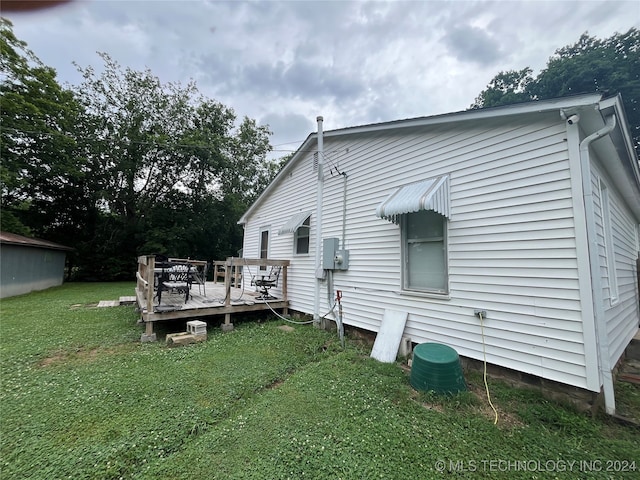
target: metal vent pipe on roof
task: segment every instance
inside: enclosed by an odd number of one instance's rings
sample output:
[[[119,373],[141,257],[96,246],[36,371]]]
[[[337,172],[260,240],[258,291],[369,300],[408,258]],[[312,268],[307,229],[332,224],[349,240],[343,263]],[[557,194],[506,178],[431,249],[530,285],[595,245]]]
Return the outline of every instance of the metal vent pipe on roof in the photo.
[[[315,267],[315,271],[314,306],[313,322],[315,326],[320,326],[320,283],[323,276],[321,248],[322,246],[322,205],[323,195],[324,173],[323,167],[324,163],[323,148],[323,116],[317,116],[317,146],[318,168],[316,207]]]

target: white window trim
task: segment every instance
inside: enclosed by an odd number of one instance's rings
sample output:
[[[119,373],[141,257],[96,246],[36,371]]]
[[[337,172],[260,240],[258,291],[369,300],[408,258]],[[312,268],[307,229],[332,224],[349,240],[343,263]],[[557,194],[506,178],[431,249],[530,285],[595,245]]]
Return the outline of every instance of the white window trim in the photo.
[[[407,242],[406,236],[407,232],[407,228],[406,223],[407,219],[407,215],[403,214],[400,222],[401,238],[401,292],[404,294],[417,294],[423,296],[430,296],[438,298],[449,298],[450,293],[449,282],[449,275],[448,258],[449,254],[448,239],[448,234],[449,222],[447,218],[443,216],[443,242],[445,251],[444,256],[444,264],[445,290],[435,289],[421,289],[408,287],[408,274],[409,270],[407,265],[408,259],[408,255],[406,246]]]
[[[262,243],[263,233],[267,231],[267,239],[266,258],[269,258],[272,240],[271,237],[271,227],[269,224],[268,226],[260,227],[259,231],[258,244],[258,258],[262,258]],[[267,267],[259,267],[260,270],[265,270]]]
[[[616,305],[619,301],[619,296],[616,267],[611,216],[610,200],[608,188],[601,178],[599,188],[600,186],[601,207],[603,220],[604,238],[604,247],[607,264],[609,291],[609,301],[611,306]]]
[[[310,252],[311,226],[310,216],[304,221],[307,222],[308,220],[309,224],[307,225],[303,224],[298,227],[293,234],[293,255],[298,256],[308,256]],[[307,229],[309,242],[307,248],[307,253],[298,253],[298,242],[299,236],[298,232],[303,228]]]

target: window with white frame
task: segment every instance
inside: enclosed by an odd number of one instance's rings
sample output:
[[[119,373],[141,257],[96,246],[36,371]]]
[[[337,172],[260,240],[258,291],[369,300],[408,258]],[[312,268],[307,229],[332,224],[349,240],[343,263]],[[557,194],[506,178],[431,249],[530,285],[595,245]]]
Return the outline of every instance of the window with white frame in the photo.
[[[260,254],[260,259],[267,259],[269,250],[269,232],[268,227],[261,230],[260,235],[260,244],[259,248]],[[262,270],[266,270],[266,266],[260,266],[259,269]]]
[[[308,216],[299,227],[295,230],[294,235],[294,253],[300,255],[309,253],[310,226],[310,216]]]
[[[609,300],[612,305],[617,303],[618,299],[618,288],[616,272],[614,244],[613,241],[613,234],[611,218],[611,211],[609,195],[606,185],[601,179],[600,184],[601,207],[602,211],[604,235],[604,245],[607,267],[607,276],[609,291]]]
[[[447,217],[431,210],[423,210],[417,212],[404,214],[401,221],[403,268],[403,290],[443,294],[448,293],[447,250],[447,240],[446,236],[447,224]]]

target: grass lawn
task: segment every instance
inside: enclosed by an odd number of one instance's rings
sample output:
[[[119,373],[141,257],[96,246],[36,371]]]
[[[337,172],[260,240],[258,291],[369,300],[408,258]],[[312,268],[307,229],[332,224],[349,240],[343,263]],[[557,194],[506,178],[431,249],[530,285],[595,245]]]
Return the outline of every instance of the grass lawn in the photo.
[[[498,381],[490,381],[492,399],[501,414],[497,426],[483,398],[470,392],[449,398],[417,393],[409,386],[408,373],[396,364],[382,364],[368,357],[368,349],[351,338],[343,351],[334,334],[299,325],[289,332],[279,329],[280,321],[237,321],[235,331],[224,334],[211,326],[206,343],[170,349],[163,342],[139,344],[142,327],[136,324],[137,315],[133,307],[95,308],[96,302],[133,294],[133,283],[108,284],[74,284],[3,300],[0,305],[1,416],[0,433],[0,479],[280,479],[535,478],[638,478],[640,431],[603,417],[594,419],[540,397],[534,392],[511,388]],[[627,383],[619,392],[628,412],[640,414],[640,391]],[[475,392],[483,389],[480,375],[466,377]]]

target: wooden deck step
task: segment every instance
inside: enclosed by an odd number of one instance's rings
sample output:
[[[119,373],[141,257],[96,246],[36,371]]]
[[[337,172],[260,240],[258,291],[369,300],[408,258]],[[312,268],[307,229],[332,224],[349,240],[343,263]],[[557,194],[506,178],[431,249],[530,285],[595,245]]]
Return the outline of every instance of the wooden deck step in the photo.
[[[135,304],[136,302],[136,296],[134,295],[132,296],[121,296],[119,299],[119,304],[122,305],[128,305]]]
[[[97,306],[98,308],[107,307],[119,306],[120,304],[118,300],[100,300]]]

